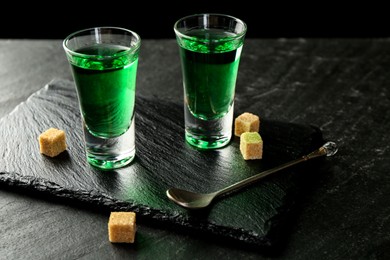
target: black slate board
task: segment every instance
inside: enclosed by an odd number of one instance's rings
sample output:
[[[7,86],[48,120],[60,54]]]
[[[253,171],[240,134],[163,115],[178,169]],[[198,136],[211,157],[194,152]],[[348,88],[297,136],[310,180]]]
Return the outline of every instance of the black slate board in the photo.
[[[18,106],[14,111],[0,120],[0,184],[4,187],[11,187],[21,191],[33,191],[51,198],[63,199],[68,203],[78,203],[95,207],[103,211],[135,211],[139,222],[156,223],[161,227],[184,231],[206,237],[214,236],[223,239],[262,248],[274,245],[282,234],[287,220],[295,205],[297,193],[302,191],[306,181],[301,175],[311,167],[308,163],[285,170],[246,188],[217,201],[209,208],[205,210],[190,211],[174,204],[166,197],[165,192],[168,188],[174,186],[202,192],[211,192],[257,173],[298,157],[311,151],[324,143],[321,131],[316,127],[262,119],[260,132],[264,141],[264,156],[262,160],[244,161],[239,150],[239,140],[236,136],[227,147],[212,151],[198,151],[184,142],[183,115],[182,104],[171,103],[137,96],[136,105],[136,139],[137,153],[135,161],[127,167],[113,171],[100,171],[89,166],[84,155],[82,129],[74,83],[67,80],[55,79]],[[39,153],[38,135],[51,126],[66,130],[68,149],[58,157],[50,158]],[[253,105],[250,112],[257,113]],[[236,116],[245,111],[235,111]]]

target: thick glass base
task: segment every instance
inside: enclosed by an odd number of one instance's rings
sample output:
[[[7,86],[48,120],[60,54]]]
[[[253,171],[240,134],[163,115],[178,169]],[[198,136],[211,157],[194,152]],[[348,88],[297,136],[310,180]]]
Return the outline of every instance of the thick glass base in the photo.
[[[230,141],[232,136],[233,116],[233,104],[230,108],[229,112],[224,116],[220,118],[212,120],[205,120],[194,117],[189,110],[185,104],[185,138],[187,142],[191,145],[201,149],[214,149],[221,148],[227,145]]]
[[[130,127],[127,132],[118,137],[112,138],[103,138],[97,137],[93,135],[84,127],[84,133],[86,145],[86,149],[87,161],[93,166],[103,170],[111,170],[123,167],[127,165],[132,162],[135,157],[135,131],[134,118]]]
[[[186,131],[185,136],[186,141],[191,145],[201,149],[214,149],[221,148],[225,146],[229,143],[231,138],[227,137],[208,137],[204,136],[194,135]]]

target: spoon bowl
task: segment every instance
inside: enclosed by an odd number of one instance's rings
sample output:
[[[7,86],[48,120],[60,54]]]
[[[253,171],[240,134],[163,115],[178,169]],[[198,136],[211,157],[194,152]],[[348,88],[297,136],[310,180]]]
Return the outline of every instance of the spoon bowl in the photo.
[[[216,196],[216,192],[210,193],[198,193],[190,191],[177,188],[171,188],[166,191],[168,198],[180,205],[186,208],[197,209],[207,207],[213,200]]]
[[[267,170],[235,183],[229,186],[214,192],[210,193],[199,193],[181,189],[177,188],[169,188],[166,192],[166,194],[170,200],[183,207],[190,209],[197,209],[204,208],[210,205],[214,198],[220,195],[228,193],[248,185],[273,173],[311,159],[323,156],[333,156],[338,150],[337,145],[333,142],[328,142],[316,150],[310,153],[299,158],[286,163],[271,169]]]

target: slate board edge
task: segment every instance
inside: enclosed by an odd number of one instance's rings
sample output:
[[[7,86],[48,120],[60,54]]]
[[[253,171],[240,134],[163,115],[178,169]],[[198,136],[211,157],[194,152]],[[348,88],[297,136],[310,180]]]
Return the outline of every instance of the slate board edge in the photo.
[[[111,211],[132,211],[142,216],[145,224],[157,225],[161,228],[162,225],[180,233],[193,234],[202,237],[208,235],[225,240],[228,242],[236,242],[240,245],[259,249],[263,248],[265,249],[270,248],[275,244],[266,236],[258,236],[242,229],[230,228],[209,223],[203,222],[197,222],[198,225],[191,224],[190,221],[178,213],[174,214],[169,213],[143,205],[118,200],[99,192],[83,190],[70,190],[61,186],[56,183],[46,179],[29,176],[22,176],[15,172],[1,172],[0,173],[0,187],[6,189],[24,194],[24,192],[32,193],[32,195],[38,195],[42,198],[49,200],[53,199],[57,202],[68,204],[70,203],[84,206],[107,213]],[[39,195],[49,195],[49,197],[41,196]]]

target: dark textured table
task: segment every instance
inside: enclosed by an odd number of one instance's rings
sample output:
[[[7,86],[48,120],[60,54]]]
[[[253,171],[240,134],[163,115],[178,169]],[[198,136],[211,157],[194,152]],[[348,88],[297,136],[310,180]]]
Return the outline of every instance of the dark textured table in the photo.
[[[107,215],[79,204],[63,203],[40,194],[16,191],[4,185],[0,190],[0,259],[126,259],[130,258],[145,259],[214,259],[222,257],[226,259],[260,259],[265,258],[300,259],[388,259],[390,255],[390,178],[388,173],[390,153],[389,121],[390,97],[390,39],[247,39],[243,52],[237,86],[237,103],[241,109],[254,107],[261,108],[262,116],[276,120],[320,127],[325,138],[337,142],[340,150],[326,165],[327,169],[311,183],[297,205],[282,242],[275,249],[268,251],[237,247],[233,244],[225,243],[142,223],[139,225],[137,243],[133,245],[113,245],[107,241]],[[72,80],[60,40],[0,40],[0,117],[6,116],[18,105],[54,79]],[[138,74],[137,95],[178,103],[182,102],[182,89],[180,80],[180,66],[177,47],[174,39],[161,40],[145,40],[142,46]],[[0,157],[5,158],[8,152],[0,147]]]

